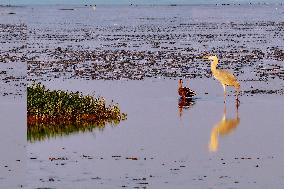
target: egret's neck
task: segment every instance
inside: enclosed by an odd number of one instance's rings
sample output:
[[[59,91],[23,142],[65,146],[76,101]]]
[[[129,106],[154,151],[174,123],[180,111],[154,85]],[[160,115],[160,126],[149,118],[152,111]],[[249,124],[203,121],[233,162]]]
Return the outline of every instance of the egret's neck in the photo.
[[[218,59],[216,59],[212,61],[211,66],[211,70],[212,72],[216,71],[216,67],[218,63]]]
[[[179,87],[182,88],[182,82],[179,82]]]

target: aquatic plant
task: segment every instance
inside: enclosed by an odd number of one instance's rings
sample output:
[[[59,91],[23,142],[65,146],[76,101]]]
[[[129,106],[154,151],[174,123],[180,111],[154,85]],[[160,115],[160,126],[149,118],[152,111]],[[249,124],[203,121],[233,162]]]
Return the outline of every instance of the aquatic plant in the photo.
[[[85,96],[78,92],[70,92],[58,90],[49,90],[43,85],[37,83],[27,87],[27,114],[28,136],[28,140],[33,140],[31,138],[42,139],[46,136],[55,136],[57,132],[60,136],[64,133],[71,133],[77,131],[85,131],[97,127],[103,128],[106,124],[117,125],[122,120],[126,120],[126,114],[121,112],[119,106],[115,104],[106,105],[106,102],[104,98],[96,98],[92,96],[86,95]]]

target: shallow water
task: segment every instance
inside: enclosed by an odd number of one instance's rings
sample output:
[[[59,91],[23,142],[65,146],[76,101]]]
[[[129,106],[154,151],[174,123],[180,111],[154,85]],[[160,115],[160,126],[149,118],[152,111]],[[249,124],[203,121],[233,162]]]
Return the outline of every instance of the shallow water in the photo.
[[[55,89],[79,90],[89,94],[96,90],[96,95],[101,95],[120,104],[123,111],[128,113],[128,119],[116,127],[107,127],[103,130],[90,133],[76,133],[71,136],[54,138],[41,142],[36,142],[28,145],[28,156],[38,158],[34,160],[30,160],[28,164],[28,183],[33,187],[53,187],[66,188],[83,186],[88,189],[96,186],[102,188],[111,188],[124,186],[131,187],[170,188],[174,187],[183,188],[190,186],[197,188],[264,188],[268,187],[277,188],[283,184],[283,168],[279,165],[283,163],[284,152],[282,146],[283,139],[282,134],[283,130],[282,123],[283,104],[282,97],[269,95],[253,97],[242,96],[239,111],[240,122],[230,133],[223,136],[218,136],[219,145],[215,153],[209,150],[211,132],[217,123],[221,121],[223,114],[223,103],[222,88],[215,80],[191,80],[190,86],[195,89],[199,95],[195,104],[187,109],[183,109],[181,117],[178,105],[177,80],[162,80],[130,81],[87,81],[71,80],[63,82],[59,80],[45,84],[50,88]],[[227,104],[227,118],[236,118],[236,110],[233,96],[229,96]],[[69,159],[50,161],[49,157],[64,157]],[[126,157],[137,157],[139,160],[130,160]],[[204,86],[208,86],[206,90],[208,94],[204,94]],[[54,178],[52,182],[47,180]]]
[[[60,63],[48,61],[60,55],[53,56],[54,48],[60,47],[74,50],[75,55],[83,50],[90,50],[90,54],[101,51],[102,55],[109,50],[119,49],[138,51],[147,56],[143,51],[148,50],[154,53],[161,51],[163,56],[153,56],[157,63],[154,68],[160,69],[170,73],[181,68],[171,67],[170,63],[165,63],[181,50],[187,57],[185,48],[193,47],[192,53],[196,56],[205,50],[227,54],[237,49],[238,58],[247,55],[239,49],[249,50],[261,49],[266,53],[265,58],[244,64],[237,73],[243,90],[258,89],[278,90],[283,88],[283,80],[280,67],[279,78],[264,78],[256,74],[261,70],[259,65],[264,65],[265,69],[272,63],[282,66],[282,61],[271,58],[266,48],[279,45],[279,39],[283,35],[279,21],[283,18],[283,7],[268,6],[250,7],[183,6],[179,7],[131,7],[119,6],[115,7],[97,7],[96,12],[88,12],[89,8],[75,8],[74,12],[56,12],[61,16],[57,20],[45,6],[39,17],[31,17],[30,27],[35,33],[30,38],[36,42],[34,55],[39,55],[38,60],[42,61],[43,69],[32,69],[28,70],[28,79],[43,82],[48,88],[81,91],[85,94],[94,94],[119,103],[122,111],[128,113],[128,119],[115,127],[107,127],[87,133],[75,133],[71,135],[53,138],[28,144],[28,185],[32,187],[71,188],[75,187],[94,188],[134,187],[139,188],[185,188],[189,186],[196,188],[277,188],[283,185],[283,159],[284,153],[281,146],[282,142],[283,103],[281,94],[265,95],[242,92],[241,103],[237,113],[234,98],[230,90],[226,110],[226,118],[223,122],[224,110],[222,86],[207,74],[208,64],[196,59],[185,65],[192,65],[192,69],[185,67],[186,72],[193,72],[200,76],[190,80],[189,85],[197,92],[198,96],[193,105],[180,110],[177,92],[177,79],[163,79],[165,75],[155,75],[141,81],[132,81],[127,77],[121,76],[124,72],[139,75],[130,79],[139,79],[140,74],[152,72],[153,68],[141,67],[140,60],[132,69],[118,70],[115,65],[120,62],[114,62],[114,70],[106,69],[93,77],[92,72],[96,65],[104,64],[107,60],[91,60],[75,62],[87,74],[74,76],[74,70],[62,67]],[[162,42],[161,46],[170,48],[162,50],[158,47],[153,46],[152,42]],[[270,35],[270,28],[279,30],[275,38]],[[117,81],[91,80],[95,78],[122,79]],[[216,34],[216,38],[205,39],[211,33]],[[165,33],[171,33],[174,38],[166,39]],[[60,35],[54,38],[48,37],[59,32]],[[80,16],[74,18],[75,12],[81,12]],[[238,33],[245,34],[244,38],[239,38]],[[276,25],[271,24],[270,20],[277,21]],[[128,46],[119,46],[124,41]],[[130,36],[137,32],[139,37]],[[132,56],[132,53],[118,56]],[[231,67],[239,63],[238,59]],[[180,74],[173,77],[189,75]],[[59,71],[51,71],[59,67]],[[79,43],[73,39],[80,39]],[[69,28],[65,30],[60,27]]]
[[[3,127],[8,124],[1,133],[1,148],[4,154],[0,160],[0,186],[6,188],[25,186],[31,188],[116,188],[120,187],[143,188],[186,188],[190,185],[194,188],[281,188],[284,184],[284,171],[282,167],[284,154],[282,145],[283,139],[283,67],[283,29],[284,7],[279,5],[225,6],[97,6],[95,12],[91,7],[75,6],[54,6],[0,7],[0,22],[4,29],[0,41],[4,48],[0,51],[2,55],[9,54],[1,65],[3,77],[1,95]],[[22,124],[27,122],[20,112],[25,112],[25,104],[18,103],[24,99],[25,73],[27,60],[27,80],[41,82],[51,89],[73,90],[105,97],[107,101],[113,100],[119,104],[123,112],[128,113],[128,119],[115,126],[108,126],[101,130],[60,136],[42,141],[28,142],[27,147],[28,160],[26,165],[24,154],[26,142],[21,139],[26,131]],[[237,113],[233,93],[230,88],[226,106],[226,120],[224,116],[223,91],[219,83],[211,78],[209,64],[197,57],[207,52],[217,54],[221,57],[220,67],[233,70],[240,80],[242,92],[240,97],[241,103]],[[199,94],[191,106],[180,109],[177,91],[177,77],[190,78],[183,81]],[[77,74],[74,65],[83,70],[84,74]],[[262,89],[267,91],[253,93],[250,89]],[[14,54],[17,60],[11,64]],[[59,10],[63,8],[70,8],[75,10]],[[11,115],[15,115],[17,119],[10,119]],[[271,90],[277,93],[270,94]]]
[[[67,7],[75,9],[71,11],[62,11],[60,6],[43,7],[25,7],[31,12],[27,18],[28,36],[28,48],[27,57],[29,57],[28,70],[28,81],[35,81],[49,80],[53,78],[83,78],[91,80],[98,79],[114,80],[127,79],[137,80],[156,77],[163,77],[211,78],[209,64],[199,58],[205,54],[211,53],[216,54],[221,58],[220,68],[230,69],[241,79],[250,80],[251,86],[260,82],[271,82],[275,79],[283,80],[284,69],[282,63],[284,59],[283,46],[283,26],[284,10],[282,5],[268,6],[264,5],[260,6],[254,5],[252,6],[138,6],[98,6],[95,11],[90,7]],[[278,81],[275,89],[283,91],[283,86]],[[250,88],[243,88],[243,90],[250,90]]]
[[[20,98],[15,99],[10,97],[0,97],[0,118],[1,122],[0,145],[1,154],[0,159],[0,188],[19,188],[26,185],[26,144],[27,144],[25,132],[27,131],[25,126],[26,120],[26,107],[25,98]]]
[[[1,123],[0,126],[1,130],[0,135],[0,149],[1,153],[0,158],[0,188],[20,188],[26,186],[26,147],[27,143],[26,136],[27,129],[26,128],[26,102],[25,91],[27,70],[25,62],[17,57],[21,56],[24,52],[24,48],[21,48],[26,44],[25,37],[24,14],[23,9],[2,7],[0,5],[0,41],[1,45],[0,52],[0,116]],[[13,13],[16,11],[19,15],[9,14],[7,13]]]

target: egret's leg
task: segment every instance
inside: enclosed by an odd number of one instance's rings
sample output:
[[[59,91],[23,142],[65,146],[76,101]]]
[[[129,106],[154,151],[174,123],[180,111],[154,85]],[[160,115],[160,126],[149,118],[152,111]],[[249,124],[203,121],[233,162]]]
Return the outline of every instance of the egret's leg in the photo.
[[[237,92],[236,97],[236,101],[237,109],[239,106],[239,102],[240,104],[239,97],[239,92],[240,90],[238,86],[236,89],[236,94]]]
[[[224,90],[224,103],[226,103],[226,87],[223,83],[222,85]]]
[[[237,87],[235,87],[236,95],[236,100],[238,100],[239,92],[239,88]]]
[[[239,110],[238,112],[239,108],[239,102],[238,104],[237,102],[236,107],[237,118],[239,118]]]

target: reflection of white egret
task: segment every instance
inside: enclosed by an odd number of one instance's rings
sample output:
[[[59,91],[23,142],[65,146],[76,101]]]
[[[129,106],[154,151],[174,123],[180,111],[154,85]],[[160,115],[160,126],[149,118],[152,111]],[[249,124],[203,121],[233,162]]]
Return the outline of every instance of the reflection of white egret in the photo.
[[[227,119],[226,116],[226,104],[224,104],[224,110],[222,119],[215,125],[211,132],[211,135],[209,145],[209,150],[213,152],[217,151],[219,145],[219,141],[218,139],[219,135],[223,136],[227,135],[231,133],[236,129],[240,122],[240,120],[238,110],[238,105],[236,105],[236,117],[232,119]]]
[[[227,71],[218,69],[216,68],[218,63],[219,63],[218,60],[217,56],[208,56],[204,57],[207,58],[212,61],[211,66],[211,70],[214,77],[222,84],[224,91],[224,102],[226,102],[226,86],[233,86],[237,92],[236,97],[238,103],[238,97],[240,88],[240,84],[239,83],[234,75]]]

